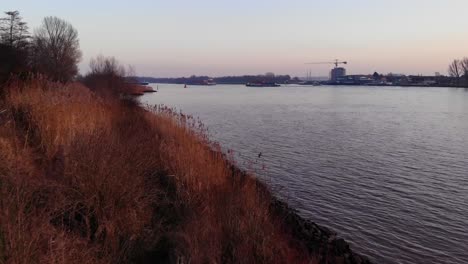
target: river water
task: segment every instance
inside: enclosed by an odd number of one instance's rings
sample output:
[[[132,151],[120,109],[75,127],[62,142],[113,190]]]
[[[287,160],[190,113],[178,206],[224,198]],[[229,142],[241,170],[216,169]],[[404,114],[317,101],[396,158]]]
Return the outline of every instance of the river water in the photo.
[[[299,211],[302,216],[330,228],[351,243],[353,249],[369,257],[377,263],[468,263],[468,89],[433,88],[300,86],[287,86],[271,88],[251,88],[239,85],[194,86],[184,89],[182,85],[152,84],[160,92],[143,96],[142,101],[152,104],[166,104],[198,117],[208,126],[211,138],[221,143],[224,148],[233,150],[235,159],[241,167],[257,172],[261,179],[270,185],[276,194]]]

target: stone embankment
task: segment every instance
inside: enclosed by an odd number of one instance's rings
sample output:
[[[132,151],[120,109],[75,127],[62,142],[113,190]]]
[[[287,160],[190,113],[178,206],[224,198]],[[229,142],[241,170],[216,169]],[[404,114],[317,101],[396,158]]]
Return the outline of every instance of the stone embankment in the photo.
[[[275,199],[272,203],[273,211],[283,218],[286,225],[288,227],[295,238],[303,243],[312,254],[316,254],[320,258],[318,263],[332,263],[355,264],[373,264],[368,258],[353,251],[348,243],[343,238],[338,238],[336,233],[327,228],[305,219],[298,214],[296,210],[292,208],[285,203]]]

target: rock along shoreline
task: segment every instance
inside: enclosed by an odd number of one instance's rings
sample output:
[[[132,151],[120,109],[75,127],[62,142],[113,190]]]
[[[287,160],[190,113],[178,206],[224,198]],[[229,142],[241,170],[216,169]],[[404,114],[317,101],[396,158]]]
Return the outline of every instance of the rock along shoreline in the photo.
[[[367,257],[353,251],[348,243],[342,238],[338,238],[336,233],[328,228],[319,225],[300,216],[296,210],[292,208],[287,204],[273,197],[272,206],[273,211],[283,218],[286,226],[290,228],[291,232],[294,238],[305,244],[310,253],[318,253],[319,259],[319,263],[329,263],[330,259],[332,259],[332,263],[357,264],[373,264]]]
[[[260,192],[269,193],[270,200],[271,212],[280,219],[281,219],[287,230],[293,237],[297,241],[304,245],[307,249],[309,253],[318,257],[318,263],[323,264],[337,263],[348,264],[374,264],[369,258],[352,250],[349,243],[342,238],[337,237],[337,233],[326,227],[320,225],[299,215],[298,211],[279,199],[269,190],[268,186],[255,176]],[[250,174],[234,165],[228,160],[225,154],[221,154],[225,157],[227,163],[230,164],[232,175],[241,175],[241,177],[252,177]]]

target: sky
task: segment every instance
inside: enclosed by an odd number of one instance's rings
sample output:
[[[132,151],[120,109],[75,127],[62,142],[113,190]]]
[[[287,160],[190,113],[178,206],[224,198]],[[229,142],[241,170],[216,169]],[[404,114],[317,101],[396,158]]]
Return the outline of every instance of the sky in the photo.
[[[132,66],[139,76],[170,77],[197,75],[222,76],[227,75],[260,74],[270,72],[304,77],[309,70],[313,76],[327,76],[332,65],[305,65],[306,62],[330,61],[337,59],[348,61],[347,74],[374,73],[434,74],[436,71],[446,75],[448,65],[453,59],[468,56],[468,0],[276,0],[135,0],[131,1],[85,0],[78,1],[56,0],[0,0],[0,11],[18,10],[33,32],[38,27],[45,16],[56,16],[67,20],[78,30],[83,57],[79,67],[82,74],[87,71],[90,58],[100,55],[116,57],[121,63]]]

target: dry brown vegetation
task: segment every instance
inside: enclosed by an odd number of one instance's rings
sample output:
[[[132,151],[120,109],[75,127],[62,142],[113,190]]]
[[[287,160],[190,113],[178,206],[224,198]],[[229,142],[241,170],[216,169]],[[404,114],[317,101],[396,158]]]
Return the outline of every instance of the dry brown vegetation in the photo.
[[[8,86],[4,102],[0,102],[0,263],[129,263],[311,263],[310,255],[282,227],[282,220],[272,215],[270,207],[271,196],[262,184],[233,167],[203,133],[203,127],[197,120],[163,107],[147,110],[121,100],[96,95],[83,85],[78,84],[60,85],[40,78],[29,81],[15,81]]]

